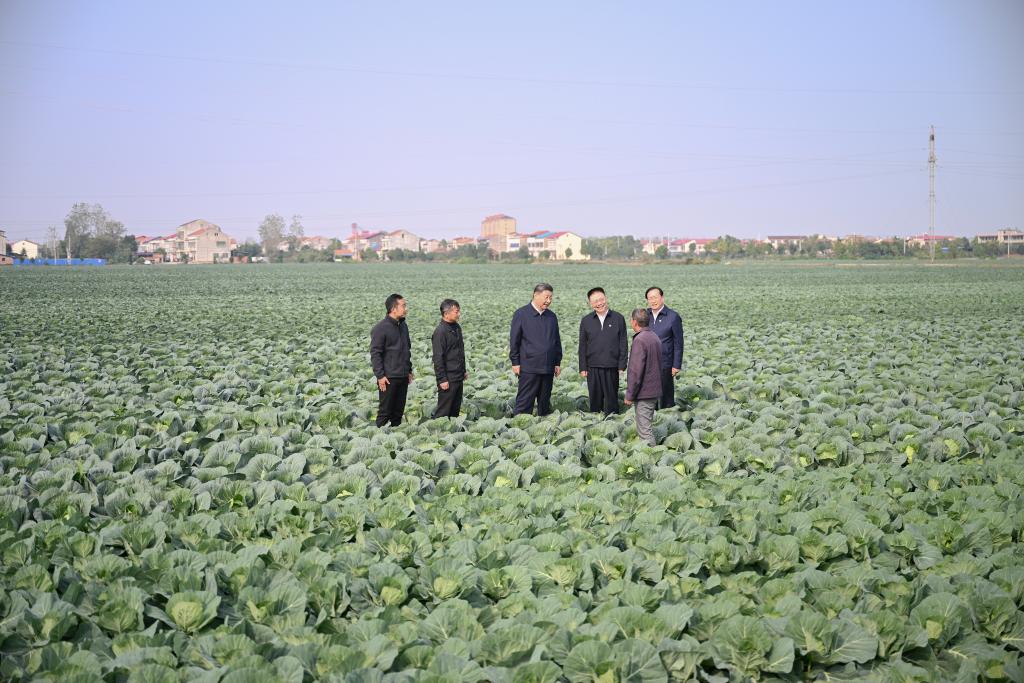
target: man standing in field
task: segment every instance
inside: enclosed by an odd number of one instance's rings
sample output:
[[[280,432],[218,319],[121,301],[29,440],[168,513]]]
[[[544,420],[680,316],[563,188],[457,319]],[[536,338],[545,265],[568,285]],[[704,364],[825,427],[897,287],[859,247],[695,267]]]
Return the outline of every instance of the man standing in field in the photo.
[[[553,378],[559,375],[562,352],[557,317],[549,308],[553,298],[553,287],[545,282],[534,286],[532,302],[515,311],[511,322],[509,355],[514,374],[518,376],[518,388],[513,414],[531,413],[536,402],[538,416],[544,416],[551,412],[551,396],[553,385]]]
[[[635,412],[636,426],[639,437],[652,447],[656,443],[652,428],[652,422],[662,390],[661,382],[663,374],[661,367],[662,345],[657,336],[649,327],[650,316],[647,310],[638,307],[631,312],[631,326],[634,332],[632,348],[629,356],[625,400],[625,405],[635,404]]]
[[[661,341],[661,385],[662,391],[658,407],[662,409],[673,407],[675,402],[674,379],[682,367],[682,360],[684,348],[684,336],[681,318],[678,313],[664,305],[664,293],[660,287],[652,286],[644,293],[649,306],[647,310],[650,315],[650,328]]]
[[[435,329],[432,336],[432,357],[438,392],[438,403],[432,417],[458,417],[462,403],[464,381],[467,377],[464,344],[461,327],[458,322],[461,313],[459,303],[452,299],[445,299],[440,303],[441,321]]]
[[[371,332],[370,353],[372,369],[377,381],[379,393],[379,404],[376,425],[379,427],[389,423],[393,426],[398,426],[402,420],[406,403],[408,385],[414,378],[412,370],[410,337],[405,318],[407,311],[407,303],[400,294],[391,294],[385,301],[387,316],[374,326]]]
[[[587,380],[589,396],[590,411],[610,415],[618,412],[619,372],[625,371],[627,359],[626,323],[622,315],[610,310],[605,292],[602,287],[594,287],[586,294],[593,311],[581,319],[579,334],[579,374]]]

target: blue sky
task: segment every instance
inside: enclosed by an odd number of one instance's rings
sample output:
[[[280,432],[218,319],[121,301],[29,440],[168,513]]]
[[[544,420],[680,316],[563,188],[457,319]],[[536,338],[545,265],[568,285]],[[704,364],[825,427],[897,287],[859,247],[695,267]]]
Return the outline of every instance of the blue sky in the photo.
[[[770,233],[911,234],[928,228],[927,127],[937,131],[937,233],[965,235],[1022,225],[1024,210],[1024,4],[1015,0],[967,2],[561,2],[232,3],[53,2],[0,0],[0,225],[10,238],[44,238],[76,201],[99,202],[133,234],[165,234],[189,219],[205,217],[240,239],[253,235],[265,214],[302,215],[307,234],[344,235],[351,224],[442,237],[477,233],[483,216],[501,211],[517,217],[521,230],[563,229],[587,235],[762,236]]]

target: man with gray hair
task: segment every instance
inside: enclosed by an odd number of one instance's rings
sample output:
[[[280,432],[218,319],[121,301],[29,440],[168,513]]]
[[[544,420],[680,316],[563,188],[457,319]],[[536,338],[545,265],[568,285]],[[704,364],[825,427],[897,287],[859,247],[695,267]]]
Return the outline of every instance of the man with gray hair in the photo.
[[[649,328],[651,315],[644,307],[632,310],[631,319],[631,326],[634,332],[633,344],[630,352],[627,370],[627,385],[624,402],[628,406],[635,403],[635,412],[636,426],[639,437],[652,447],[656,443],[652,428],[652,422],[662,390],[661,363],[662,347],[660,338]]]
[[[532,412],[536,401],[538,417],[551,413],[551,396],[553,385],[553,378],[559,375],[562,356],[562,350],[557,317],[549,308],[553,297],[553,287],[545,282],[534,286],[532,301],[515,311],[511,322],[509,355],[513,372],[518,378],[518,387],[514,410],[515,415]]]

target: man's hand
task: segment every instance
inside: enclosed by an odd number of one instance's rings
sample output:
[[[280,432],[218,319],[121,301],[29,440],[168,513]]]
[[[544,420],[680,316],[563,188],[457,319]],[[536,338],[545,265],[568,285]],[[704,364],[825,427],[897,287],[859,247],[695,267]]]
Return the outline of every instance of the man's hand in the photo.
[[[386,392],[389,381],[387,377],[383,377],[376,381],[381,392]]]
[[[447,391],[450,387],[448,380],[444,381],[439,384],[439,388],[443,391]]]
[[[583,370],[585,371],[580,371],[580,373],[579,373],[582,378],[586,378],[588,374],[587,371]]]
[[[628,399],[624,399],[624,403],[627,407],[628,406],[632,405],[633,402],[632,401]]]
[[[671,374],[674,378],[680,371],[680,369],[678,368],[672,368],[671,370]]]
[[[519,365],[513,365],[512,368],[514,375],[519,376],[520,374],[521,366]]]
[[[408,382],[411,383],[415,380],[413,372],[408,375]]]
[[[464,375],[464,380],[467,380],[469,376],[469,374],[467,371]]]
[[[554,369],[554,376],[557,377],[560,375],[560,366],[555,366]]]

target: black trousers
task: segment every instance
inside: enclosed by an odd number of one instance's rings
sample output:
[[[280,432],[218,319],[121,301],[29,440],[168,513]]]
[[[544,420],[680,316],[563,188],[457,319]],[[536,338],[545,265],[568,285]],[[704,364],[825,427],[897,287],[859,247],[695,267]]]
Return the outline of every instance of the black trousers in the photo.
[[[432,417],[457,417],[460,412],[463,396],[464,381],[460,380],[458,381],[449,381],[449,387],[446,391],[438,387],[438,399],[437,406]]]
[[[551,397],[554,374],[538,374],[521,372],[518,379],[518,389],[514,409],[514,415],[532,413],[536,401],[538,416],[543,416],[551,413]]]
[[[589,395],[590,412],[602,412],[606,415],[618,413],[619,374],[617,368],[596,368],[592,367],[588,369],[586,377]]]
[[[661,370],[661,376],[662,394],[658,402],[658,409],[670,408],[675,406],[675,401],[674,378],[671,372],[671,368]]]
[[[397,426],[401,423],[405,409],[409,382],[407,377],[401,378],[388,378],[389,382],[386,391],[379,391],[379,398],[378,413],[375,425],[379,427],[389,423],[393,426]]]

